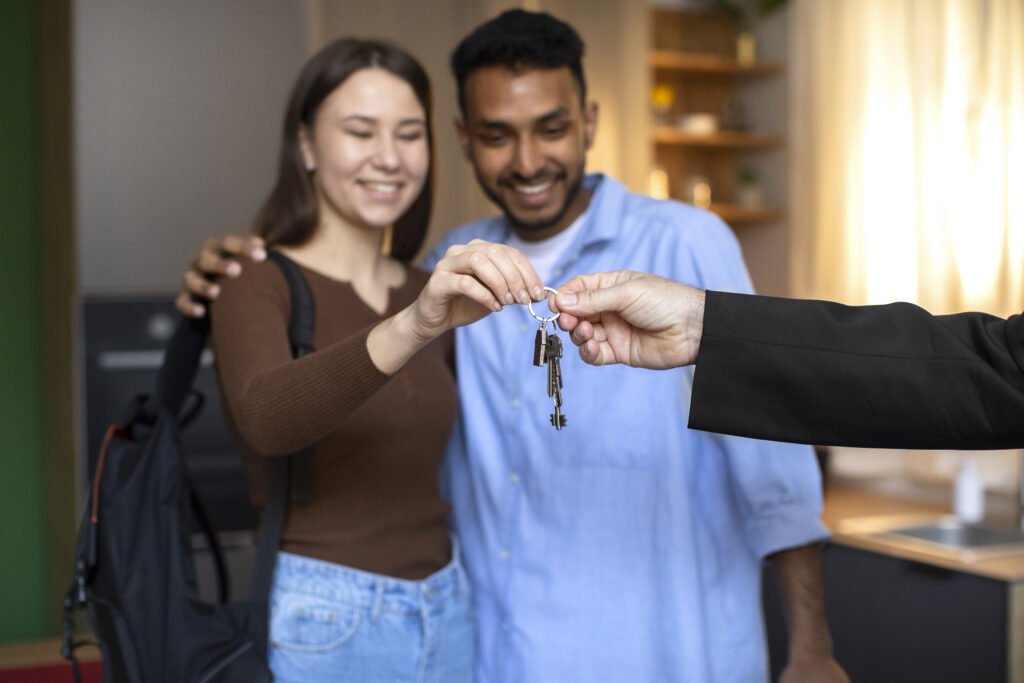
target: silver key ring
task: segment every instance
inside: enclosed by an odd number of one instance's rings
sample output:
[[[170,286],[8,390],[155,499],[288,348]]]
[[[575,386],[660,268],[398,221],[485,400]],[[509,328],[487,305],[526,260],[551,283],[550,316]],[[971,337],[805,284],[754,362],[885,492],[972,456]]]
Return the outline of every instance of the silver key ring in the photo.
[[[558,319],[560,315],[560,311],[551,316],[547,317],[538,316],[532,308],[532,301],[527,303],[531,316],[542,323],[552,322]],[[558,292],[556,289],[550,287],[544,286],[544,290],[557,296]]]

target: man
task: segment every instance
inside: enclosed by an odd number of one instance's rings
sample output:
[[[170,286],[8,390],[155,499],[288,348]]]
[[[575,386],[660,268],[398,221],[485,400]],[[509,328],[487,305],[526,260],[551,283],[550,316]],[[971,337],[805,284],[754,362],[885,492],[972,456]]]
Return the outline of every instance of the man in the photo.
[[[473,324],[455,336],[461,413],[446,456],[444,479],[474,590],[479,628],[478,679],[484,681],[753,681],[767,678],[766,652],[760,608],[760,560],[769,554],[776,561],[790,614],[791,648],[785,680],[846,680],[833,659],[824,615],[817,543],[828,535],[818,520],[821,507],[819,474],[809,449],[703,434],[682,428],[680,417],[689,404],[690,375],[685,369],[666,373],[592,372],[571,354],[562,359],[565,430],[552,429],[545,371],[532,366],[536,323],[523,308]],[[512,10],[481,26],[461,43],[452,57],[462,115],[457,125],[460,141],[484,192],[502,209],[503,216],[468,224],[450,233],[424,265],[431,269],[448,245],[478,238],[514,245],[525,253],[542,279],[627,263],[706,286],[748,291],[750,284],[734,237],[716,217],[694,208],[630,194],[612,178],[584,175],[585,157],[597,128],[597,105],[587,100],[581,61],[583,46],[575,30],[548,15]],[[221,267],[216,257],[203,256],[209,269]]]
[[[704,291],[647,274],[623,271],[579,276],[562,286],[553,307],[562,312],[558,323],[568,330],[584,361],[597,365],[616,363],[658,369],[696,364],[689,423],[691,428],[763,438],[833,445],[897,448],[996,449],[1024,447],[1024,314],[1002,319],[980,313],[934,316],[911,304],[853,307],[828,302],[792,300]]]

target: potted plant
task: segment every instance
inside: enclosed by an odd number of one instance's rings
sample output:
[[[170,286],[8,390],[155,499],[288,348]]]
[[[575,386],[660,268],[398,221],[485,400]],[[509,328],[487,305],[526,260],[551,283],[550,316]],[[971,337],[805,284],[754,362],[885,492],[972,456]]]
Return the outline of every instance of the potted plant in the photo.
[[[710,0],[710,6],[716,10],[726,13],[735,19],[738,29],[736,40],[736,59],[742,66],[751,66],[756,60],[756,40],[753,33],[753,29],[757,20],[775,11],[785,5],[786,0]]]
[[[761,186],[757,172],[753,167],[745,166],[738,169],[737,182],[737,204],[745,208],[761,208],[763,199]]]

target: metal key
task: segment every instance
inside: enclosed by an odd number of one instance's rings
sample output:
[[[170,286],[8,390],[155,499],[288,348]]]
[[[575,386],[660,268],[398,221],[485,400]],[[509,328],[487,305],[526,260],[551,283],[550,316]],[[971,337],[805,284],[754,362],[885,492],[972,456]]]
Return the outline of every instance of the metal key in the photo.
[[[541,316],[534,312],[532,303],[528,303],[529,313],[541,323],[536,333],[534,350],[533,365],[540,367],[547,366],[547,392],[554,402],[554,412],[550,417],[551,424],[558,430],[566,426],[566,417],[561,414],[562,399],[561,398],[562,380],[560,368],[560,359],[562,355],[562,344],[554,326],[554,322],[560,316],[560,312],[548,317]],[[545,286],[544,289],[551,294],[558,294],[555,289]],[[547,323],[552,323],[552,333],[547,333]]]
[[[560,338],[554,332],[546,339],[546,360],[548,375],[548,395],[552,397],[554,402],[554,413],[550,415],[550,423],[558,430],[567,425],[566,417],[561,414],[562,398],[561,400],[562,378],[560,368],[560,359],[562,355],[562,346]]]
[[[562,355],[562,346],[560,338],[554,332],[547,337],[545,348],[545,363],[547,366],[547,392],[549,397],[553,397],[561,388],[560,359]]]

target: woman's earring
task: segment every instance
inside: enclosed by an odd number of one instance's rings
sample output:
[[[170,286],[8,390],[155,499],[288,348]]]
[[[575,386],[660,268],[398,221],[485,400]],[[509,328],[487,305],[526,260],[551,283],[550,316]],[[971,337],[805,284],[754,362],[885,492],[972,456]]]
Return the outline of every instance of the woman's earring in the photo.
[[[308,159],[305,163],[305,170],[309,173],[314,172],[316,167],[314,162]]]

